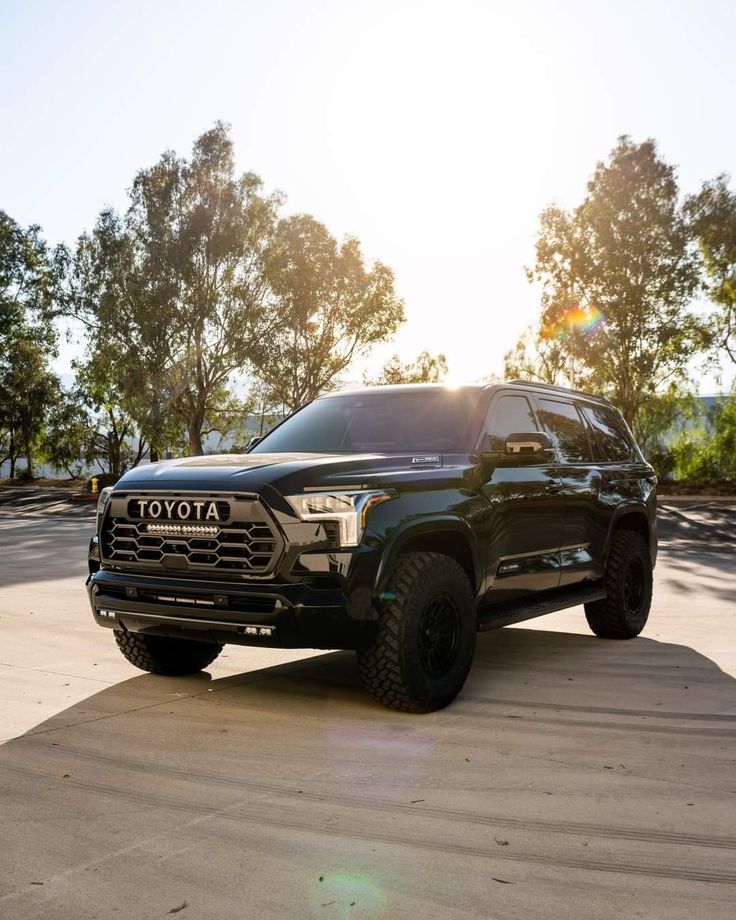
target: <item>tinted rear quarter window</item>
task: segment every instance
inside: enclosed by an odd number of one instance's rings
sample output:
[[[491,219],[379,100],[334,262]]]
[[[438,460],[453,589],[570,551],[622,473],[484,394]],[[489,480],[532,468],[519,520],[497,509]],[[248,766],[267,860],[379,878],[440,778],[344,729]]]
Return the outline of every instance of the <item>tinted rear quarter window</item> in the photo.
[[[570,402],[542,398],[538,398],[540,420],[556,445],[559,457],[562,462],[573,463],[584,463],[591,462],[592,456],[585,426],[575,405]]]
[[[634,448],[633,441],[623,419],[617,411],[610,407],[602,406],[583,405],[582,411],[590,426],[595,460],[599,462],[619,462],[631,459],[634,454]]]

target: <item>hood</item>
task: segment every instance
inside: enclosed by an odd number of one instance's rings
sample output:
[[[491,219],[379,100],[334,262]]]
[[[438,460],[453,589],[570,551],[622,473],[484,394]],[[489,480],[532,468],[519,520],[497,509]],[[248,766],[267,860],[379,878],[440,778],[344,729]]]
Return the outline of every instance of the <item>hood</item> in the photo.
[[[426,483],[428,479],[462,478],[472,461],[468,456],[434,454],[410,455],[389,455],[252,453],[214,455],[184,458],[139,466],[124,474],[117,487],[157,489],[215,489],[256,492],[268,486],[274,487],[282,494],[295,494],[307,487],[321,487],[342,489],[394,485],[398,487],[410,487],[413,482]]]

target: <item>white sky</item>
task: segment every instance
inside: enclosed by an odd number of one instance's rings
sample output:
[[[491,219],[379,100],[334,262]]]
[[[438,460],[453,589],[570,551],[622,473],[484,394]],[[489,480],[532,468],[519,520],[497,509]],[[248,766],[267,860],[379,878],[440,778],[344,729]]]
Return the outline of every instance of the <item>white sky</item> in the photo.
[[[538,215],[546,203],[577,204],[597,160],[605,157],[621,133],[656,138],[666,159],[678,165],[682,189],[690,192],[717,173],[735,171],[733,38],[736,34],[736,3],[673,0],[520,2],[403,0],[322,0],[109,2],[0,0],[0,207],[22,224],[40,223],[51,242],[70,241],[92,225],[102,205],[125,206],[125,192],[138,168],[152,164],[166,147],[188,155],[194,138],[219,118],[231,123],[239,169],[251,169],[288,195],[288,210],[311,212],[337,235],[356,234],[369,258],[379,258],[394,268],[409,319],[393,343],[375,353],[370,366],[376,369],[395,350],[408,360],[424,348],[447,353],[452,378],[471,380],[501,369],[502,356],[538,310],[538,294],[527,282],[522,268],[531,262]],[[67,368],[75,347],[65,346],[58,370]],[[702,385],[711,390],[716,382],[708,374]]]

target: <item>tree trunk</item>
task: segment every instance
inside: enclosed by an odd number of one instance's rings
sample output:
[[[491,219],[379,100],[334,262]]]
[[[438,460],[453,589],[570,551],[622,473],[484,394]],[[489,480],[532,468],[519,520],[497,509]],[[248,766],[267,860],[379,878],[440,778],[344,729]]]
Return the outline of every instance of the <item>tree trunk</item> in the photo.
[[[10,478],[11,480],[15,478],[16,457],[15,432],[11,426],[9,434],[9,450],[10,470]]]
[[[159,461],[159,452],[157,447],[151,444],[149,448],[149,459],[151,463],[155,463]]]
[[[204,420],[195,419],[190,420],[188,427],[189,451],[192,456],[199,456],[204,454],[201,433],[201,428]]]

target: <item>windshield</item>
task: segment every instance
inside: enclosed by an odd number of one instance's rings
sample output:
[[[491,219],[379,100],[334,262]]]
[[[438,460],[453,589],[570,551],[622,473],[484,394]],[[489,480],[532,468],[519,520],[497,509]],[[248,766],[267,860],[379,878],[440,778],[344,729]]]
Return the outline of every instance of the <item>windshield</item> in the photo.
[[[483,392],[470,390],[444,391],[435,390],[427,392],[395,392],[360,394],[319,398],[292,415],[254,447],[252,452],[365,453],[469,452],[473,449],[482,410]]]

